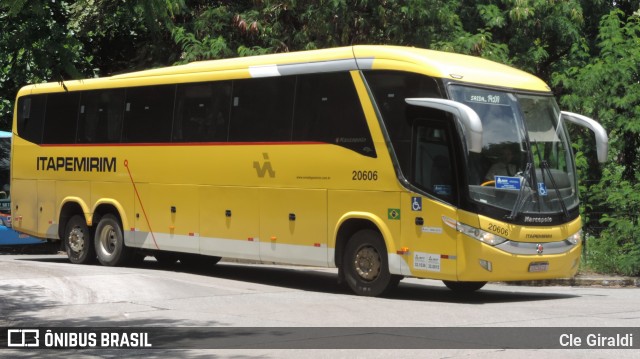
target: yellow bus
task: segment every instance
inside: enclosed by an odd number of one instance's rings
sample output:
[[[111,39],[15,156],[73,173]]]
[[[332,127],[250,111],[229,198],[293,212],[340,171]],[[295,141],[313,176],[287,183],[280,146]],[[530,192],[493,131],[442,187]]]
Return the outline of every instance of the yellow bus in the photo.
[[[360,295],[382,295],[393,289],[404,276],[442,280],[451,290],[476,291],[488,281],[530,280],[572,276],[577,270],[582,247],[576,169],[566,126],[567,120],[594,130],[601,162],[607,158],[607,134],[597,122],[579,115],[560,111],[549,88],[538,78],[510,67],[474,57],[414,48],[387,46],[356,46],[330,49],[199,62],[102,78],[29,85],[18,92],[13,122],[12,205],[15,229],[40,238],[61,241],[71,262],[120,266],[153,254],[160,261],[213,266],[221,257],[338,268],[338,279]]]

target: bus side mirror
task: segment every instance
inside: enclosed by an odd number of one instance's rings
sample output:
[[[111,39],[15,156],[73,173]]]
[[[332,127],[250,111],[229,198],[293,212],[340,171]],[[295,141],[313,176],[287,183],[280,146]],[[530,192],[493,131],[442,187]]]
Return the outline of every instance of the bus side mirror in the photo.
[[[463,129],[467,147],[469,152],[481,153],[482,149],[482,138],[483,132],[482,123],[476,112],[470,107],[458,102],[450,100],[437,98],[408,98],[404,100],[411,105],[436,109],[450,113],[456,117]]]
[[[599,123],[592,119],[582,115],[564,111],[562,111],[561,114],[563,119],[570,122],[589,129],[594,132],[596,141],[597,156],[600,163],[605,163],[607,159],[608,149],[608,136],[605,130]]]

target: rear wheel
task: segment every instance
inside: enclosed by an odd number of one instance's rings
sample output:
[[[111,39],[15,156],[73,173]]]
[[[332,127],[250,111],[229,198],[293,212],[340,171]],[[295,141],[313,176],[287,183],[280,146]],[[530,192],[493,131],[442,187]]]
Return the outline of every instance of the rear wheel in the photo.
[[[89,228],[86,223],[84,216],[80,215],[74,215],[66,224],[64,238],[66,250],[69,259],[72,263],[81,264],[85,264],[95,262],[96,255],[92,241],[93,241],[93,233]]]
[[[397,286],[402,277],[390,274],[388,263],[388,256],[385,244],[380,233],[374,230],[366,229],[357,232],[351,237],[346,245],[342,265],[343,267],[344,279],[353,292],[359,295],[368,296],[377,296],[386,294]]]
[[[95,239],[95,252],[100,263],[107,266],[121,266],[127,264],[133,254],[130,248],[126,247],[124,243],[124,238],[121,223],[113,214],[107,214],[100,219],[96,228]]]
[[[476,282],[454,281],[442,281],[447,287],[455,292],[460,293],[471,293],[476,291],[482,288],[487,282]]]

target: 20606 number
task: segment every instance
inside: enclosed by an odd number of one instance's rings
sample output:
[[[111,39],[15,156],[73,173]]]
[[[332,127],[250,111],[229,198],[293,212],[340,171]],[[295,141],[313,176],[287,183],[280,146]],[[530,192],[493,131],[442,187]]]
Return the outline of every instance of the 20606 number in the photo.
[[[508,235],[509,237],[509,231],[508,229],[492,223],[489,223],[489,231],[491,231],[499,235],[507,237]]]
[[[378,171],[359,171],[356,170],[352,171],[352,180],[357,181],[377,181],[378,179]]]

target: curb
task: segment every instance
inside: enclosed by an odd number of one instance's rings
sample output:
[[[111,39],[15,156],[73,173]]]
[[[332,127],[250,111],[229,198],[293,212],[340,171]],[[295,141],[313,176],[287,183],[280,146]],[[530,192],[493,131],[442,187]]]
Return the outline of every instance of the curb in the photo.
[[[507,282],[502,282],[508,285],[539,286],[565,286],[586,287],[590,286],[607,287],[640,287],[640,278],[632,277],[618,277],[614,276],[610,277],[604,276],[582,276],[578,275],[578,276],[571,278],[550,279],[544,280],[519,281]]]

